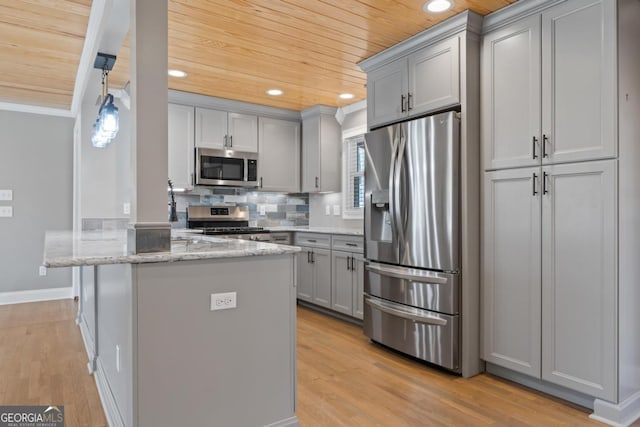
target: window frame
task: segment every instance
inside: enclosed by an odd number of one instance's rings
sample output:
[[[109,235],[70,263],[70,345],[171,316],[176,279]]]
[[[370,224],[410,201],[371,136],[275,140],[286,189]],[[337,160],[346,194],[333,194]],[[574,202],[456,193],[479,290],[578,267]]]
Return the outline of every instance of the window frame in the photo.
[[[367,127],[364,125],[348,129],[342,131],[342,207],[342,219],[364,219],[364,207],[360,208],[353,208],[351,199],[349,201],[349,190],[348,186],[350,185],[349,156],[349,151],[347,146],[348,140],[361,135],[364,136],[367,132]]]

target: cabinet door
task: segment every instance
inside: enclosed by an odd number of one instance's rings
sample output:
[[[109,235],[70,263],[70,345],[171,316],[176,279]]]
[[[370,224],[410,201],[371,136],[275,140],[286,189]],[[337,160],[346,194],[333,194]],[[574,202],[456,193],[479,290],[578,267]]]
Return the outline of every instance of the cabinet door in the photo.
[[[369,128],[395,121],[407,115],[407,105],[408,83],[407,60],[398,60],[382,67],[367,74],[367,112],[368,124]]]
[[[322,249],[313,249],[312,257],[314,274],[313,303],[327,308],[331,308],[331,251]]]
[[[260,117],[259,122],[259,151],[258,174],[260,182],[260,189],[271,191],[292,192],[300,192],[300,126],[299,122],[270,119]]]
[[[416,115],[445,108],[459,104],[460,100],[459,55],[459,37],[454,37],[435,45],[424,48],[408,57],[408,94],[407,109],[409,115]]]
[[[543,163],[564,162],[612,157],[616,155],[617,70],[615,16],[616,2],[607,0],[571,0],[549,9],[542,13],[542,59],[543,63],[542,86],[543,106],[542,131],[547,140],[545,150],[549,157],[543,159]]]
[[[318,192],[320,187],[320,118],[316,117],[310,119],[304,120],[302,126],[302,159],[302,192]]]
[[[168,107],[168,176],[172,181],[175,188],[192,189],[194,182],[193,176],[195,159],[194,148],[194,107],[181,105],[169,104]]]
[[[258,152],[258,120],[257,116],[237,113],[228,113],[228,132],[229,138],[227,143],[228,147],[238,151],[249,152]]]
[[[225,147],[227,131],[227,112],[202,108],[195,108],[196,117],[195,124],[196,128],[195,133],[195,143],[196,147],[202,147],[216,149],[221,149]]]
[[[365,264],[363,255],[353,254],[354,263],[353,280],[353,316],[359,319],[363,319],[364,305],[364,270]]]
[[[504,367],[540,378],[541,290],[540,254],[541,242],[540,193],[541,189],[540,167],[499,171],[486,173],[484,180],[484,233],[483,320],[484,342],[483,355],[485,360]]]
[[[483,38],[482,57],[482,106],[481,110],[484,170],[511,167],[539,165],[541,154],[540,140],[541,110],[541,44],[541,30],[540,15],[535,15],[488,34]]]
[[[301,252],[297,254],[297,298],[309,302],[313,302],[313,286],[314,274],[313,265],[310,261],[310,252],[312,249],[303,247]]]
[[[353,315],[353,276],[351,268],[351,258],[352,254],[348,252],[332,251],[332,309],[351,316]]]
[[[589,395],[611,401],[616,400],[617,356],[617,293],[616,160],[544,167],[542,172],[547,175],[546,192],[542,198],[543,211],[542,266],[542,377],[546,380]]]

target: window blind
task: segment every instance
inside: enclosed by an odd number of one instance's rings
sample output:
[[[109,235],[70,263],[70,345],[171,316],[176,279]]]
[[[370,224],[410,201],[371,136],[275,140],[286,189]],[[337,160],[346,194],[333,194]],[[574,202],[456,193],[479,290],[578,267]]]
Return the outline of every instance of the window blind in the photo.
[[[357,135],[357,136],[345,139],[343,154],[345,157],[345,185],[343,189],[344,196],[343,211],[345,217],[361,218],[363,216],[364,200],[364,175],[365,161],[364,135]]]

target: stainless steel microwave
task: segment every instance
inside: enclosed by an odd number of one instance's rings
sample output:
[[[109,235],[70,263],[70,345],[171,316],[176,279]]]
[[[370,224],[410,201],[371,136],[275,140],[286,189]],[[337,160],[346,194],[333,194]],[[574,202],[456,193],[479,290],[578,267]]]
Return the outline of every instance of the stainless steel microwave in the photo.
[[[257,165],[258,153],[242,152],[233,150],[221,149],[196,148],[196,185],[202,185],[256,187],[258,186]]]

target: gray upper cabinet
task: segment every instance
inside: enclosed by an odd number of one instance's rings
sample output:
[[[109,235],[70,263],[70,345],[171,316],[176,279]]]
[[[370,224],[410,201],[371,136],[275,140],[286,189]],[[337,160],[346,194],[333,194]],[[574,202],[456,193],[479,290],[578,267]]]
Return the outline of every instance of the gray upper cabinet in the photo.
[[[489,169],[536,165],[540,163],[540,147],[541,105],[540,93],[541,87],[541,41],[540,37],[541,25],[538,14],[486,35],[483,41],[482,70],[482,86],[483,94],[481,114],[483,126],[484,154],[484,168]]]
[[[367,75],[368,125],[371,128],[410,117],[453,106],[460,103],[459,38],[457,36],[423,48],[405,57],[396,60],[371,71]]]
[[[196,107],[195,132],[195,146],[216,149],[230,149],[247,152],[258,152],[258,117],[254,115],[242,114]]]
[[[172,181],[174,188],[181,188],[187,190],[192,190],[194,185],[194,107],[174,104],[168,104],[168,176]]]
[[[482,86],[483,90],[482,113],[484,157],[485,170],[616,157],[616,73],[615,2],[603,0],[569,0],[534,15],[510,24],[484,36],[482,59]]]
[[[259,155],[258,172],[260,189],[269,191],[290,192],[300,192],[300,122],[272,119],[259,117]]]
[[[614,30],[616,23],[616,2],[609,0],[571,0],[542,12],[542,112],[543,163],[565,162],[614,157],[617,153],[616,139],[617,113],[617,78],[616,34]]]
[[[336,108],[322,106],[316,106],[302,112],[302,191],[311,193],[322,192],[341,192],[341,128],[335,117]]]

